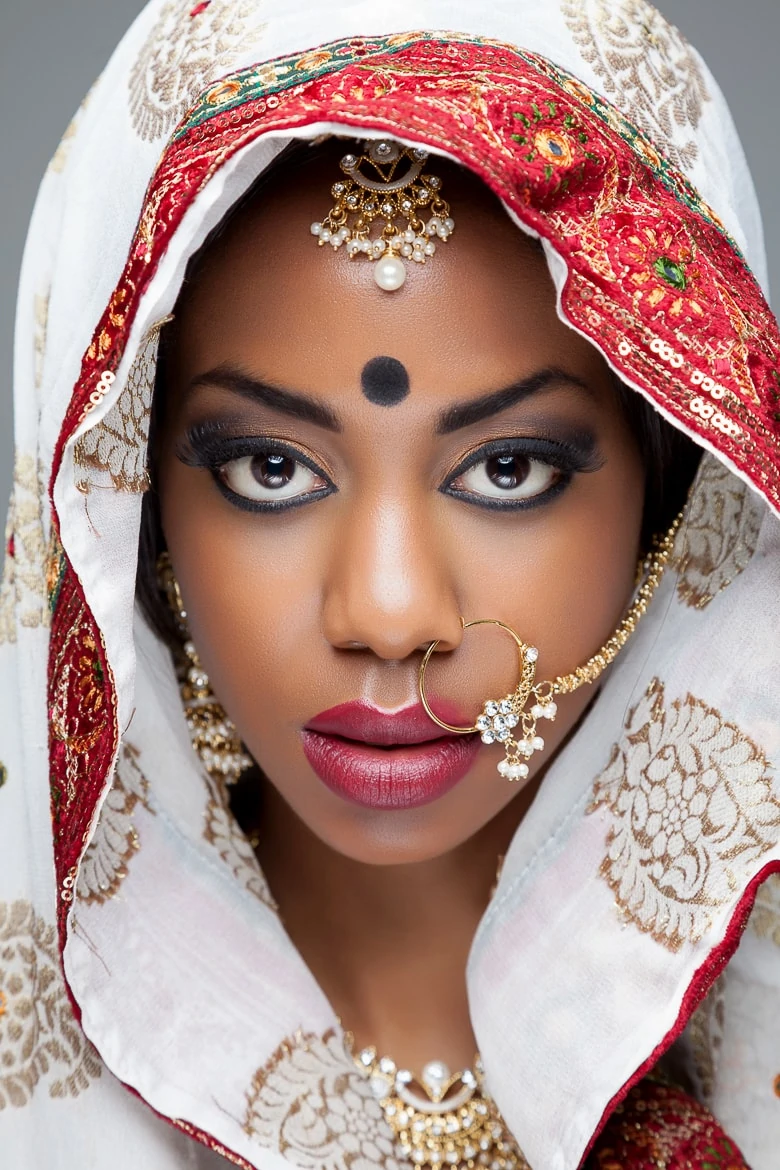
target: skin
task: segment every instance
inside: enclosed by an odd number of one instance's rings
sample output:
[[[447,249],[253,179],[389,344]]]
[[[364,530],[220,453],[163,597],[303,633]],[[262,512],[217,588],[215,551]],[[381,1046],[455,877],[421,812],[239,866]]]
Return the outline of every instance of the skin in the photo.
[[[394,294],[376,288],[369,261],[318,248],[308,226],[323,217],[343,146],[332,144],[290,175],[282,170],[256,204],[240,214],[212,250],[177,308],[166,410],[158,454],[158,478],[164,533],[190,618],[191,632],[214,688],[263,773],[260,858],[290,935],[358,1044],[372,1043],[415,1069],[434,1056],[462,1068],[474,1058],[464,976],[467,954],[503,856],[548,764],[594,698],[589,686],[560,701],[557,721],[542,725],[548,748],[534,757],[526,785],[511,784],[497,776],[498,747],[482,748],[468,776],[444,797],[419,809],[374,811],[347,802],[324,787],[301,752],[301,729],[316,713],[358,697],[390,711],[415,703],[421,650],[439,639],[428,681],[434,692],[456,700],[473,720],[487,695],[504,694],[517,682],[516,652],[510,638],[488,628],[463,633],[460,618],[498,617],[540,650],[537,679],[569,672],[600,647],[618,623],[633,589],[643,508],[644,470],[601,355],[557,318],[554,291],[541,250],[515,227],[489,192],[474,177],[436,162],[457,226],[452,238]],[[242,511],[221,492],[210,469],[194,466],[191,428],[217,422],[226,435],[281,440],[320,467],[338,490],[285,512]],[[469,453],[494,440],[545,440],[559,447],[584,431],[592,436],[589,464],[557,495],[533,508],[498,511],[440,491]],[[208,372],[227,367],[283,390],[304,394],[336,417],[339,430],[330,430],[222,385]],[[562,372],[535,393],[450,433],[436,432],[441,415],[551,368]],[[410,390],[389,408],[366,397],[361,375],[376,357],[391,357],[406,367]],[[555,479],[536,463],[536,477]]]

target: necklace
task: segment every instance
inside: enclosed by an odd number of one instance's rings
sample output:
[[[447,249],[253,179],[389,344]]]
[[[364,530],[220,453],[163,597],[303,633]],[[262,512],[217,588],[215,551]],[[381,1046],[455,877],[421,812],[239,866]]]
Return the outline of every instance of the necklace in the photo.
[[[367,1075],[373,1095],[377,1100],[396,1139],[398,1156],[410,1160],[415,1166],[436,1168],[453,1167],[459,1170],[530,1170],[484,1086],[484,1075],[479,1057],[475,1059],[474,1070],[467,1069],[453,1075],[442,1061],[428,1062],[418,1080],[410,1070],[399,1069],[389,1057],[378,1057],[375,1047],[367,1047],[355,1057],[356,1064]]]

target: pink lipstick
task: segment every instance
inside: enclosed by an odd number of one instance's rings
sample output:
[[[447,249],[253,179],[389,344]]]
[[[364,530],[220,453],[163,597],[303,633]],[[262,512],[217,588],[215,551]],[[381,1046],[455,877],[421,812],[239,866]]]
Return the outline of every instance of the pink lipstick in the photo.
[[[448,735],[428,717],[420,703],[392,712],[385,712],[363,701],[352,701],[332,708],[318,715],[307,724],[302,734],[304,752],[311,767],[329,789],[353,803],[372,809],[398,810],[420,807],[437,799],[454,787],[469,771],[481,746],[478,735]],[[470,719],[438,702],[437,715],[456,725],[468,725]]]

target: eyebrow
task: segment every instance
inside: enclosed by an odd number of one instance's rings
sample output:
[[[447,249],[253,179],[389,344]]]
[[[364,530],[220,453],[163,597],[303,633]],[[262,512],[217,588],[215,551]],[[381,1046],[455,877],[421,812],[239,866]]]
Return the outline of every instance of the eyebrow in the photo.
[[[504,388],[474,400],[452,406],[440,414],[436,429],[438,434],[447,434],[472,425],[501,412],[535,394],[555,385],[569,384],[577,387],[593,398],[594,394],[593,387],[583,380],[561,368],[551,367],[537,372]]]
[[[255,402],[260,402],[276,411],[335,432],[342,431],[341,421],[329,407],[300,392],[283,389],[247,374],[229,365],[221,365],[194,378],[189,385],[191,389],[201,386],[216,386]],[[587,382],[560,368],[550,367],[537,372],[506,387],[467,402],[453,405],[439,415],[436,427],[437,434],[448,434],[472,425],[501,412],[533,395],[556,385],[569,384],[583,390],[592,397],[595,391]]]
[[[194,378],[189,385],[191,389],[201,386],[217,386],[255,402],[260,402],[276,411],[298,419],[309,422],[328,430],[338,432],[342,430],[340,420],[329,407],[300,392],[287,390],[253,377],[228,365],[221,365]]]

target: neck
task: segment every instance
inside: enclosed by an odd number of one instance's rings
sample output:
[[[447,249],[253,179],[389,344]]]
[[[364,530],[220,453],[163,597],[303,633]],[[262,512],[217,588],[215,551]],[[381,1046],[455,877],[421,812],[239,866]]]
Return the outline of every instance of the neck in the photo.
[[[466,965],[474,934],[488,904],[500,862],[535,792],[524,788],[501,813],[467,841],[446,854],[422,862],[393,866],[364,864],[340,854],[315,837],[269,784],[264,798],[261,841],[258,856],[288,932],[359,1049],[370,1044],[416,1072],[431,1059],[442,1059],[454,1070],[470,1066],[476,1053],[466,994]]]

